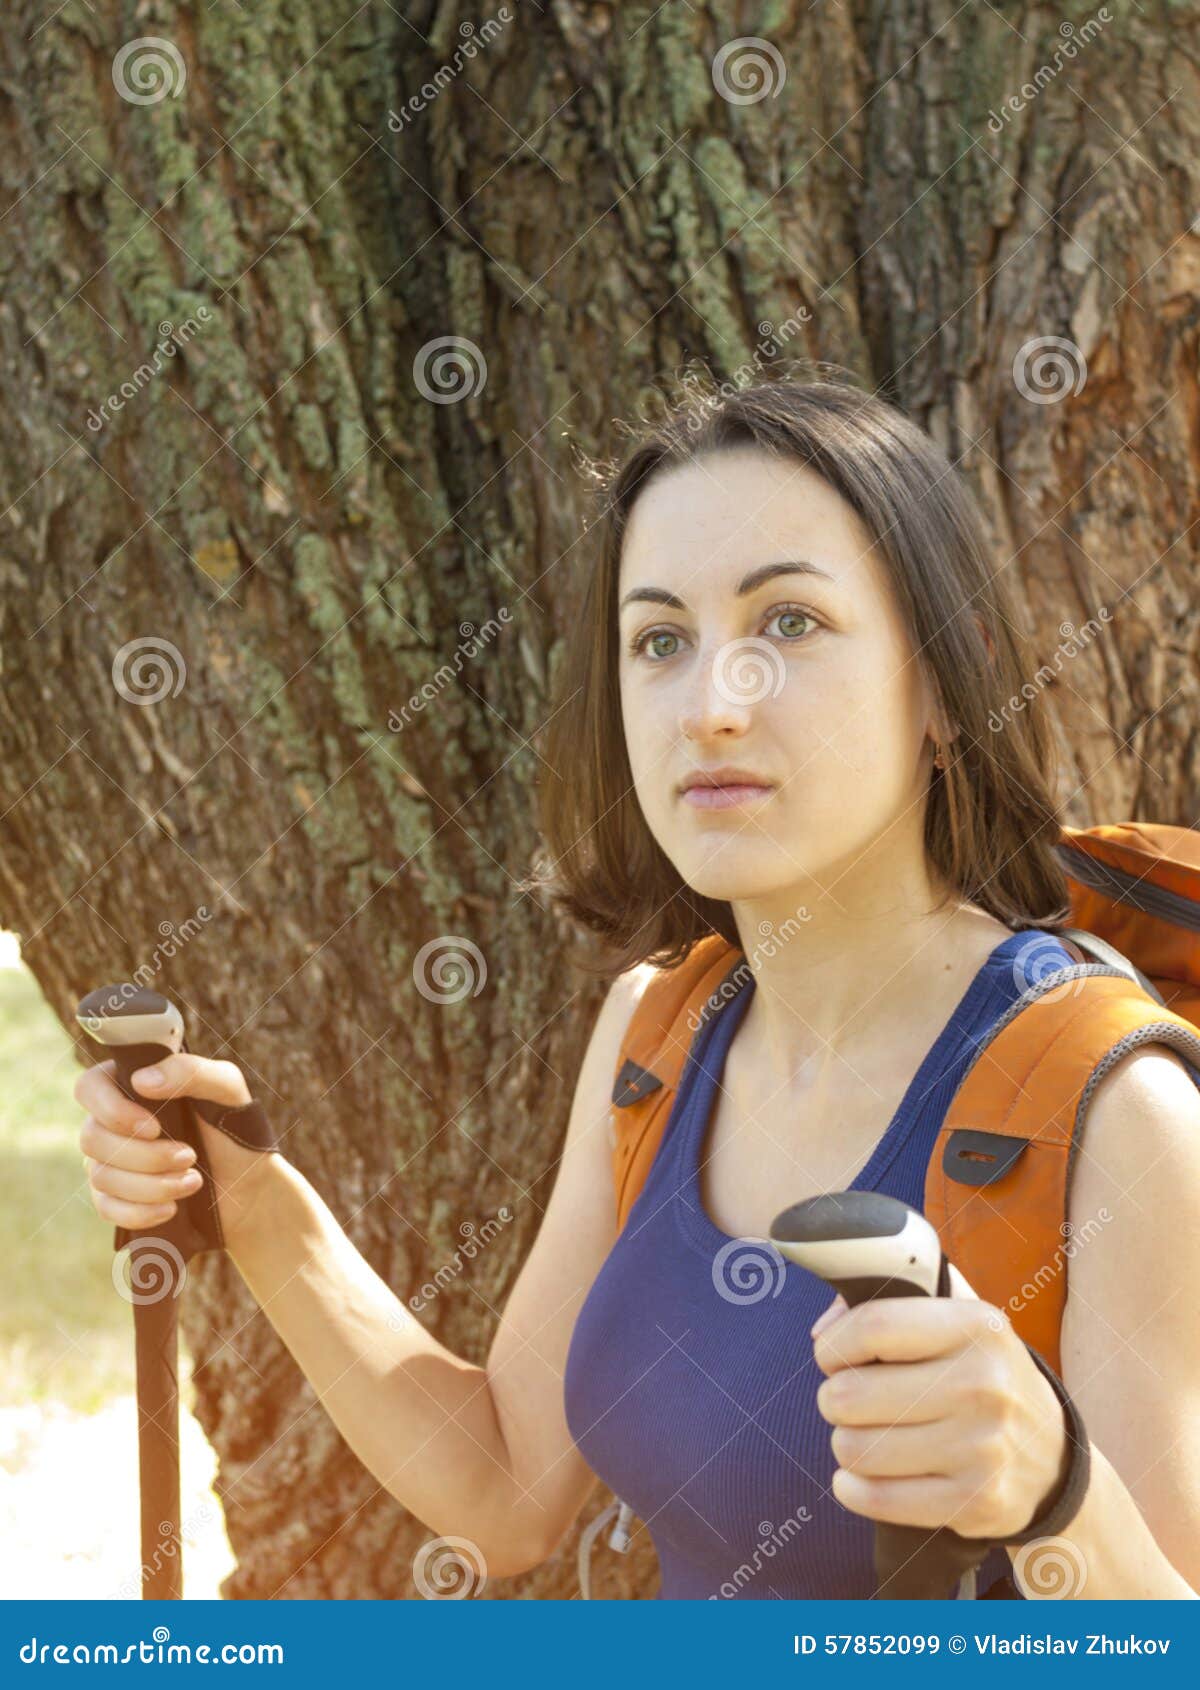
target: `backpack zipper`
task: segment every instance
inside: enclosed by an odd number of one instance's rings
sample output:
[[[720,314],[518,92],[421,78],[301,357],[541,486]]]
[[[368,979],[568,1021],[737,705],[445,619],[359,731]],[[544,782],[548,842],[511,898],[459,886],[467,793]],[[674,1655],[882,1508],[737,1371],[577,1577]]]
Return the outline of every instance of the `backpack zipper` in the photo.
[[[1100,861],[1078,846],[1060,843],[1056,848],[1068,874],[1085,886],[1143,913],[1168,921],[1192,931],[1200,931],[1200,905],[1193,899],[1154,884],[1146,879]]]

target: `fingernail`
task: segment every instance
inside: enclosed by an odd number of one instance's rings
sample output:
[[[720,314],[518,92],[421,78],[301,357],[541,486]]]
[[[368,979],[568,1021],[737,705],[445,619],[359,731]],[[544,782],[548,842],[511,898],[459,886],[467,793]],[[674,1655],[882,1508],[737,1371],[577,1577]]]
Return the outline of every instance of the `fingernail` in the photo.
[[[154,1067],[149,1067],[135,1072],[132,1077],[134,1085],[138,1089],[153,1088],[164,1084],[164,1076],[160,1068]]]
[[[844,1310],[846,1305],[839,1294],[817,1319],[810,1329],[810,1336],[816,1336],[836,1319]]]

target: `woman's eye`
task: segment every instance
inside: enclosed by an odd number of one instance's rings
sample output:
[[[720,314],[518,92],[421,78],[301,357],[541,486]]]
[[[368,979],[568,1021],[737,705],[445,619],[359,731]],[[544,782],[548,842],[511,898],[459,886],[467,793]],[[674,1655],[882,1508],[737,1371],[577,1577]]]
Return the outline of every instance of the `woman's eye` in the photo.
[[[794,625],[790,628],[784,627],[780,629],[786,639],[790,641],[802,636],[802,631],[795,628],[794,624],[798,622],[805,622],[815,625],[815,619],[807,612],[797,607],[784,607],[771,613],[770,620],[779,619],[781,623],[788,622]]]
[[[661,629],[651,629],[631,642],[629,650],[634,655],[640,655],[652,642],[668,640],[675,640],[679,637],[669,630]],[[652,654],[659,658],[673,655],[673,652],[657,650]]]
[[[798,643],[807,636],[805,630],[796,624],[807,623],[814,628],[818,625],[815,617],[799,606],[780,606],[769,613],[763,624],[764,629],[777,619],[783,624],[779,633],[786,643]],[[662,661],[676,654],[674,649],[664,650],[658,642],[679,641],[680,636],[671,629],[659,627],[647,630],[629,643],[628,649],[631,656],[646,654],[651,662]]]

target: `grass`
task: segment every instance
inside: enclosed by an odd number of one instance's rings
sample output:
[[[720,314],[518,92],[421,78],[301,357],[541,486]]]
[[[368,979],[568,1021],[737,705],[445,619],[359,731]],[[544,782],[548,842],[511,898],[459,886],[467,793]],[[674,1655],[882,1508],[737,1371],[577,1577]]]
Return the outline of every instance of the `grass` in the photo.
[[[69,1040],[25,967],[8,963],[0,944],[0,1236],[5,1240],[4,1291],[0,1303],[0,1539],[5,1545],[6,1597],[136,1598],[139,1594],[138,1487],[133,1311],[113,1284],[113,1227],[92,1208],[78,1136],[85,1115],[71,1094],[79,1068]],[[221,1507],[211,1489],[216,1457],[187,1406],[191,1400],[191,1360],[180,1346],[181,1532],[184,1542],[185,1596],[215,1599],[232,1564]]]
[[[113,1227],[99,1218],[91,1204],[78,1136],[85,1115],[71,1094],[79,1069],[71,1044],[26,968],[0,967],[0,1234],[6,1241],[5,1295],[0,1303],[0,1401],[28,1403],[52,1400],[78,1412],[95,1413],[116,1394],[133,1389],[132,1309],[117,1293],[112,1280]]]

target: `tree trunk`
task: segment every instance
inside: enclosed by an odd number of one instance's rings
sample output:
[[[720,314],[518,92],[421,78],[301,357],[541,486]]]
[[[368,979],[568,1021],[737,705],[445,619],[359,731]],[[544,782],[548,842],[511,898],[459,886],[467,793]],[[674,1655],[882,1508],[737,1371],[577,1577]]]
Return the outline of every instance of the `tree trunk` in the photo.
[[[1019,568],[1072,762],[1068,817],[1191,821],[1198,807],[1195,523],[1198,88],[1178,9],[1174,42],[1147,13],[1122,11],[1064,57],[1060,18],[893,0],[764,13],[772,49],[719,50],[749,27],[736,6],[414,6],[94,4],[50,13],[23,3],[0,19],[4,98],[3,475],[0,914],[64,1023],[88,986],[137,975],[184,1005],[194,1048],[235,1057],[286,1133],[285,1147],[378,1271],[406,1297],[444,1270],[422,1319],[455,1352],[481,1363],[550,1191],[578,1064],[601,994],[566,965],[567,934],[514,887],[534,848],[535,734],[548,715],[562,632],[577,611],[588,562],[578,457],[614,454],[662,374],[692,356],[739,384],[806,356],[834,362],[889,393],[942,441],[984,498],[1000,563]],[[234,1597],[408,1597],[423,1527],[383,1494],[343,1443],[227,1260],[198,1263],[184,1319],[239,1566],[225,1588]],[[658,1579],[645,1534],[625,1561],[596,1548],[596,1595],[652,1596]],[[573,1596],[576,1538],[527,1579],[488,1583],[484,1596]],[[1080,381],[1049,403],[1034,341],[1047,335]],[[1055,651],[1104,604],[1113,623],[1064,668]],[[1062,66],[1012,112],[1006,105],[1059,50]],[[455,950],[464,959],[466,995],[437,968]],[[480,1245],[502,1205],[515,1219]]]

